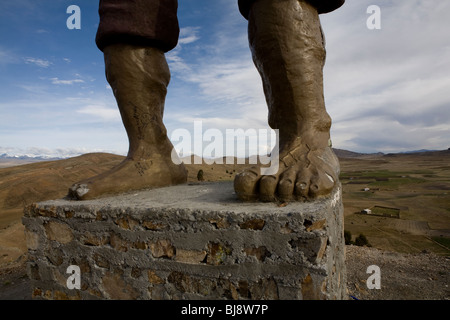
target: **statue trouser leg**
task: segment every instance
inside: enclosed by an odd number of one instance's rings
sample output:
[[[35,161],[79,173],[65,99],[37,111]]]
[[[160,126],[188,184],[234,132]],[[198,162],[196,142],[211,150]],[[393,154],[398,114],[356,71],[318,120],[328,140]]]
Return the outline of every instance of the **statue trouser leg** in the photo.
[[[153,188],[179,184],[187,182],[187,173],[183,164],[177,165],[172,161],[172,154],[173,146],[168,137],[163,121],[164,104],[170,77],[170,71],[164,55],[164,50],[152,44],[161,43],[150,37],[139,39],[132,37],[130,43],[114,43],[102,36],[97,43],[104,53],[106,76],[115,96],[129,140],[129,150],[126,159],[116,167],[104,173],[73,185],[69,190],[69,194],[74,198],[82,200],[147,188]],[[114,28],[103,28],[101,23],[98,34],[113,34]],[[126,26],[121,26],[117,32],[126,30]],[[121,40],[126,40],[122,33]],[[108,33],[100,33],[106,29]],[[153,34],[150,29],[149,35]]]
[[[235,183],[235,190],[240,199],[245,200],[259,199],[265,201],[275,201],[304,200],[329,195],[338,180],[339,170],[339,163],[331,148],[330,135],[331,120],[325,109],[323,90],[323,68],[325,60],[324,41],[317,10],[304,0],[286,0],[282,1],[258,0],[251,7],[249,17],[249,41],[254,62],[261,76],[269,112],[269,124],[271,128],[279,130],[279,158],[271,160],[280,162],[278,173],[271,175],[261,175],[260,167],[251,168],[236,176]]]

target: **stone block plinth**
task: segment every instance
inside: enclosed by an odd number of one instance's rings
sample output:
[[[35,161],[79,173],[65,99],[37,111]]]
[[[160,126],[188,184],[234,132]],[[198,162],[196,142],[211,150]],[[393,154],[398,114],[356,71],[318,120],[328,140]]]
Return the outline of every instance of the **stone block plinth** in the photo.
[[[269,203],[243,203],[236,199],[231,182],[184,185],[144,191],[90,201],[55,200],[35,204],[26,208],[23,222],[25,226],[29,254],[28,269],[32,285],[32,296],[38,299],[281,299],[346,299],[346,285],[343,228],[343,209],[340,185],[336,188],[330,197],[313,202],[281,204]]]

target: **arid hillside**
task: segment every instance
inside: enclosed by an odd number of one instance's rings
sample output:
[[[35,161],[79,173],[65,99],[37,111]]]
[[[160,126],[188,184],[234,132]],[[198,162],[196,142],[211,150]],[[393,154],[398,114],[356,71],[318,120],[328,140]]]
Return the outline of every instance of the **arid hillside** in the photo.
[[[65,196],[70,185],[82,179],[95,175],[108,169],[119,163],[123,157],[110,154],[97,154],[93,153],[63,160],[40,162],[9,167],[0,169],[0,229],[4,228],[15,221],[19,221],[22,215],[23,207],[28,204],[45,200],[60,198]]]

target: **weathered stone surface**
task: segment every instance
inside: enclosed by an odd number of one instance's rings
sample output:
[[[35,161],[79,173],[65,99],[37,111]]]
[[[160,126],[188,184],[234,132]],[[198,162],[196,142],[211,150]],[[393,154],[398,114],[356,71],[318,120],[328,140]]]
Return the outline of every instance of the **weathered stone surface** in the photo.
[[[325,252],[327,244],[327,237],[318,237],[310,239],[299,239],[291,241],[290,244],[293,249],[300,251],[307,257],[309,261],[314,262],[321,260]]]
[[[242,229],[261,230],[264,228],[265,222],[263,219],[251,219],[253,220],[248,220],[240,224],[240,228]]]
[[[229,227],[230,225],[226,218],[222,217],[215,219],[213,219],[209,220],[211,224],[213,224],[216,228],[221,229],[225,229]]]
[[[136,249],[144,250],[148,248],[148,244],[142,241],[138,241],[134,242],[132,247]]]
[[[102,279],[102,284],[103,288],[110,299],[119,300],[134,300],[138,298],[138,294],[134,288],[125,282],[121,275],[114,273],[107,273]]]
[[[63,244],[67,244],[73,240],[73,234],[70,228],[67,224],[53,221],[50,222],[44,225],[48,239],[51,240],[57,241]]]
[[[168,225],[166,224],[149,221],[144,221],[142,224],[143,227],[150,230],[157,231],[166,230],[168,229]]]
[[[26,230],[25,233],[26,240],[28,249],[31,250],[37,250],[39,247],[39,235],[35,232],[31,232],[33,231]]]
[[[132,230],[137,226],[139,225],[139,222],[131,218],[128,217],[124,218],[116,219],[115,223],[119,226],[124,229]]]
[[[262,247],[252,248],[244,248],[244,252],[248,255],[250,256],[254,256],[257,260],[262,261],[266,260],[265,259],[270,253],[265,246],[260,246]]]
[[[148,270],[147,275],[148,273],[148,279],[151,284],[164,284],[165,282],[162,278],[157,275],[155,271],[151,270]]]
[[[172,244],[169,240],[158,240],[158,241],[150,243],[150,245],[149,246],[153,256],[156,258],[166,257],[167,258],[171,258],[173,257],[175,253],[175,249]]]
[[[96,234],[91,233],[93,232],[86,232],[83,236],[83,244],[87,245],[98,246],[104,245],[108,243],[109,243],[109,235],[105,234],[100,234],[102,235]]]
[[[311,231],[323,229],[326,224],[326,219],[323,219],[315,222],[314,223],[308,220],[305,220],[304,225],[306,229],[306,231],[310,232]]]
[[[39,288],[35,288],[32,293],[32,298],[34,298],[42,296],[42,290]]]
[[[250,288],[250,292],[252,299],[259,300],[263,299],[266,300],[278,300],[279,296],[278,295],[278,287],[274,279],[272,278],[265,278],[259,280],[258,283],[252,284]]]
[[[220,265],[224,263],[227,257],[231,255],[232,250],[230,247],[220,243],[209,243],[208,245],[207,264],[214,265]]]
[[[302,290],[303,300],[322,300],[326,298],[324,294],[325,292],[325,283],[323,282],[321,283],[316,280],[315,282],[309,273],[303,280],[302,283]]]
[[[66,293],[56,290],[53,294],[54,301],[55,300],[67,300],[69,299]]]
[[[110,239],[110,243],[112,247],[121,252],[127,252],[130,247],[130,242],[128,242],[122,239],[119,234],[113,233],[112,232]]]
[[[48,252],[46,257],[48,258],[50,262],[54,264],[56,266],[60,266],[64,261],[64,255],[60,248],[55,248],[55,249]]]
[[[312,203],[289,203],[283,207],[270,203],[243,204],[234,197],[231,183],[206,183],[193,186],[182,186],[144,191],[136,194],[98,200],[80,202],[60,200],[46,202],[28,207],[28,214],[23,219],[29,239],[29,255],[28,272],[32,283],[33,297],[38,299],[247,299],[341,299],[345,297],[345,276],[342,202],[340,189],[335,190],[332,196]],[[71,292],[66,287],[66,268],[71,265],[79,266],[81,271],[81,289]],[[49,216],[42,216],[39,212],[54,212]],[[66,212],[72,212],[71,217],[66,217]]]
[[[93,256],[93,260],[94,260],[96,266],[103,268],[109,268],[110,264],[108,260],[97,253],[96,252]]]
[[[176,261],[191,264],[196,264],[200,263],[204,261],[207,254],[207,252],[203,250],[202,251],[190,250],[181,249],[177,249],[175,259]]]

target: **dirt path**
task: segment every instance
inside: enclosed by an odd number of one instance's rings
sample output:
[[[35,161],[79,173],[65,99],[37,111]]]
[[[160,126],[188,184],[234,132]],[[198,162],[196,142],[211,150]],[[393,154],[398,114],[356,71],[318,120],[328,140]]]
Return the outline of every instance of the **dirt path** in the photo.
[[[450,300],[450,257],[442,257],[430,253],[408,254],[394,253],[371,248],[351,246],[346,246],[347,262],[347,279],[349,295],[361,300]],[[371,274],[366,274],[367,268],[371,265],[376,265],[380,267],[381,275],[381,290],[374,289],[369,290],[366,283]]]

